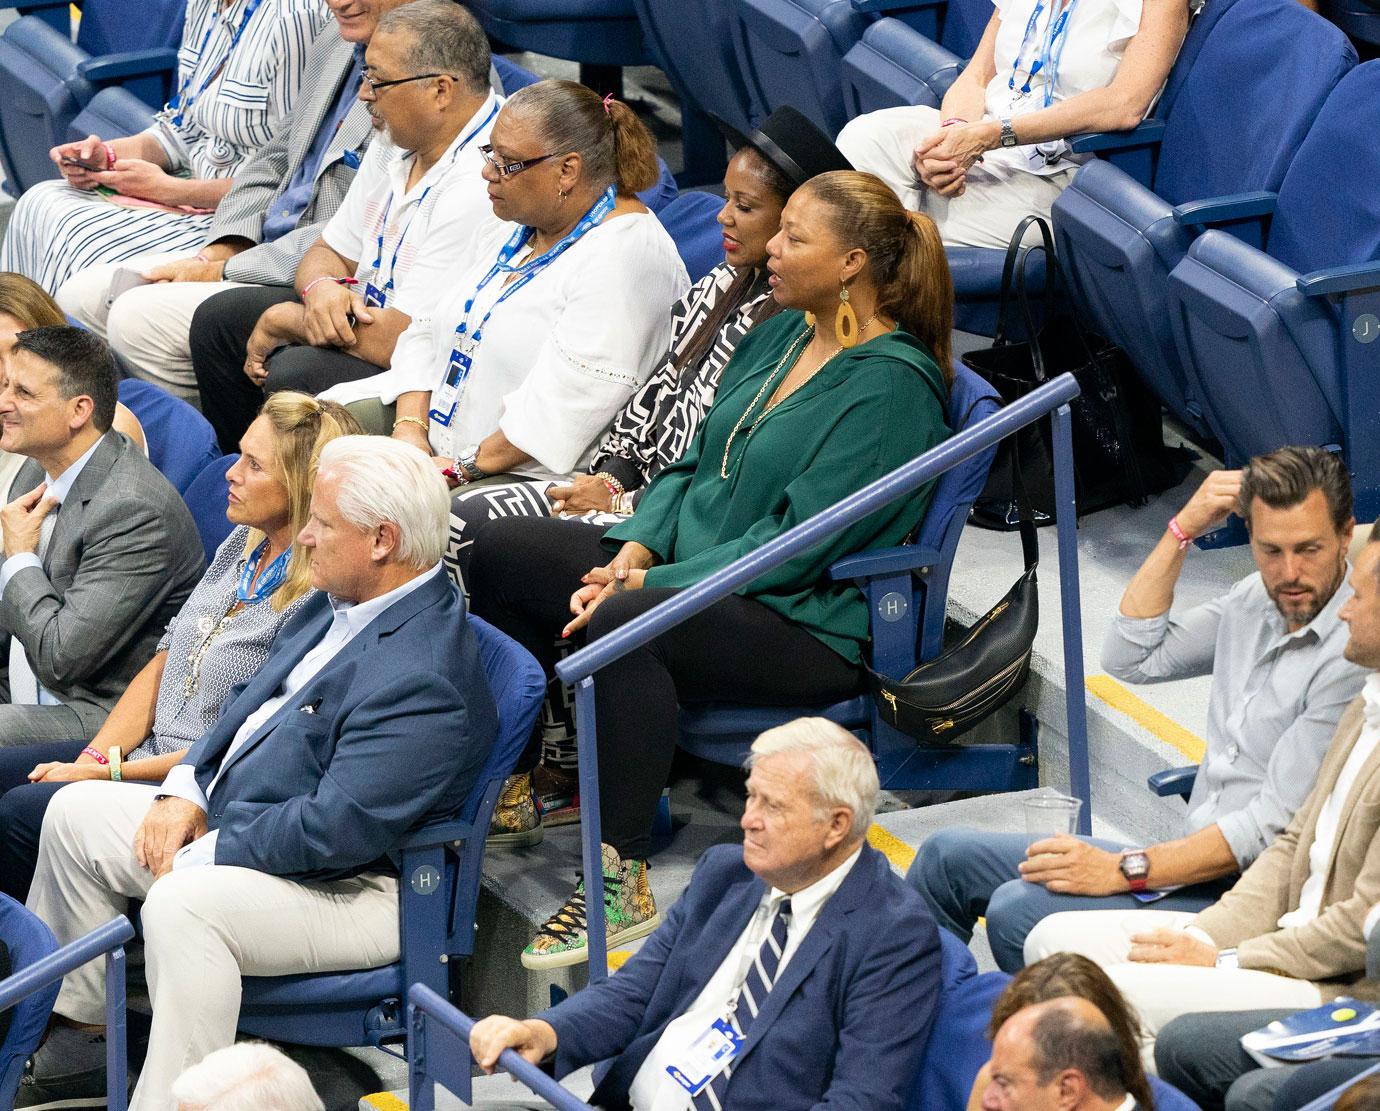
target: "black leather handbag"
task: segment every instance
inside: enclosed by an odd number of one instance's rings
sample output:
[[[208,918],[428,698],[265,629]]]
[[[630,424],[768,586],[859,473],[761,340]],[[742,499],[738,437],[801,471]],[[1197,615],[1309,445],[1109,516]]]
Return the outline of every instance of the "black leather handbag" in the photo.
[[[1003,598],[968,629],[961,641],[899,679],[892,679],[869,669],[870,683],[881,719],[914,739],[927,743],[950,743],[996,711],[1022,688],[1029,674],[1032,650],[1039,619],[1037,580],[1038,544],[1032,511],[1017,469],[1019,526],[1026,570]]]

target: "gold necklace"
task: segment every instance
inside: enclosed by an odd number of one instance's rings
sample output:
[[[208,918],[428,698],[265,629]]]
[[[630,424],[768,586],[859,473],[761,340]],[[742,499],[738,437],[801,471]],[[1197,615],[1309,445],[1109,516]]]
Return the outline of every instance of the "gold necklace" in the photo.
[[[803,341],[813,337],[816,327],[810,324],[792,343],[742,414],[731,431],[726,443],[721,462],[721,479],[729,480],[728,462],[732,444],[750,414],[756,407],[771,386],[787,377],[804,351],[798,351]],[[748,428],[745,438],[745,445],[765,416],[800,389],[844,349],[839,345],[808,378],[793,390],[772,402],[756,417]],[[877,318],[875,313],[862,325],[858,333],[860,337]]]

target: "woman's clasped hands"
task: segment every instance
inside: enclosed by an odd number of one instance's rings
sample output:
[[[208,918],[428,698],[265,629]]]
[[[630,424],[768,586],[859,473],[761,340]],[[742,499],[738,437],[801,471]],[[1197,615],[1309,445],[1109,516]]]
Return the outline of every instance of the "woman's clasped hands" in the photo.
[[[641,589],[644,584],[645,573],[655,562],[655,555],[643,545],[635,542],[627,542],[608,565],[592,569],[581,578],[582,585],[571,597],[569,606],[574,618],[562,630],[562,637],[567,637],[588,624],[597,608],[613,594],[626,590]]]

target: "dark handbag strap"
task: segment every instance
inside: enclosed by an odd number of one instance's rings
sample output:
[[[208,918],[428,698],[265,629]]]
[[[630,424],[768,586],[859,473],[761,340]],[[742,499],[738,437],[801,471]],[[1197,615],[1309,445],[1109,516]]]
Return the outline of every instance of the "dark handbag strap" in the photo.
[[[1042,242],[1026,250],[1022,256],[1016,274],[1016,300],[1026,325],[1035,379],[1038,383],[1046,382],[1045,362],[1040,342],[1041,332],[1036,330],[1026,282],[1027,268],[1032,252],[1043,251],[1046,261],[1046,279],[1044,293],[1044,323],[1051,321],[1060,290],[1067,292],[1067,282],[1053,242],[1051,229],[1043,218],[1031,215],[1024,219],[1018,234],[1023,235],[1025,227],[1032,221],[1039,226]],[[1067,316],[1067,320],[1075,335],[1085,357],[1085,363],[1101,373],[1100,366],[1094,358],[1092,347],[1075,311]]]
[[[1018,225],[1009,242],[1004,259],[999,297],[998,323],[992,346],[997,347],[1008,344],[1008,312],[1017,258],[1021,251],[1026,234],[1032,224],[1037,223],[1041,226],[1042,235],[1048,246],[1047,254],[1053,258],[1052,237],[1047,225],[1039,216],[1031,214],[1024,217]]]
[[[1028,573],[1039,565],[1039,545],[1033,510],[1025,485],[1020,461],[1019,434],[1013,434],[1009,440],[1009,457],[1013,478],[1013,490],[1018,516],[1018,529],[1021,541],[1025,569]]]

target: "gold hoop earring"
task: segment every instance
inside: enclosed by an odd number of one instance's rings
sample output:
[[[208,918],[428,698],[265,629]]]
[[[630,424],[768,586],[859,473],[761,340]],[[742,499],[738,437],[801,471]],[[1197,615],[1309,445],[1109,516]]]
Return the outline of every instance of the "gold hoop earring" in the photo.
[[[854,347],[859,341],[859,331],[857,317],[850,303],[850,294],[845,284],[840,291],[840,301],[835,320],[835,338],[841,348],[846,349]]]

